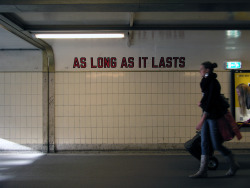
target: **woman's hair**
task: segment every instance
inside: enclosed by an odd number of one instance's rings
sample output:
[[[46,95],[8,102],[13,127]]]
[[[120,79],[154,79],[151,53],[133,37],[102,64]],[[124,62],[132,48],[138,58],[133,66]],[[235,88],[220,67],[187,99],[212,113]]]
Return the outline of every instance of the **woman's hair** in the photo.
[[[246,112],[247,106],[247,102],[250,102],[248,101],[247,101],[250,95],[250,87],[243,83],[241,84],[240,84],[235,88],[239,91],[240,95],[239,94],[238,99],[240,107],[240,112],[244,117],[247,113],[247,110]]]
[[[204,69],[209,69],[211,74],[212,72],[213,74],[214,68],[217,68],[217,63],[212,63],[208,61],[204,62],[200,65],[202,65],[206,68]]]

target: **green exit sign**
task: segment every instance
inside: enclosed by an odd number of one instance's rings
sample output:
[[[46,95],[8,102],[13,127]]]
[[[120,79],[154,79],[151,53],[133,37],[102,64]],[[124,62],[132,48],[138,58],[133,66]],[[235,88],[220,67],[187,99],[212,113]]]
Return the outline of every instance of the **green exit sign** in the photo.
[[[241,61],[228,61],[230,62],[225,62],[225,69],[241,69],[241,65],[242,65]]]

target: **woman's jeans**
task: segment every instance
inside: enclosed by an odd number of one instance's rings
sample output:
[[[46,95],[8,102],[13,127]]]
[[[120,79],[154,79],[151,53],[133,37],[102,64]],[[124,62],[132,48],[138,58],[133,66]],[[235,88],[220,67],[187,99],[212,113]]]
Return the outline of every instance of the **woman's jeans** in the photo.
[[[221,144],[223,144],[223,140],[219,132],[217,124],[217,121],[213,119],[206,119],[202,127],[201,132],[201,147],[202,155],[210,155],[209,148],[209,144],[212,144],[214,150],[216,150],[220,152],[223,156],[227,156],[231,154],[231,151],[224,146]]]

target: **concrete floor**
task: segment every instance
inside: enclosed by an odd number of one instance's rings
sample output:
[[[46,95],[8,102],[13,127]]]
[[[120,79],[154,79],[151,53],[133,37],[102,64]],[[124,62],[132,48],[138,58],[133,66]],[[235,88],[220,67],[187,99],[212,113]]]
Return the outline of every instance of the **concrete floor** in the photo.
[[[199,166],[199,162],[187,153],[173,154],[169,153],[147,154],[135,153],[131,154],[127,153],[117,154],[110,153],[98,154],[49,154],[27,153],[0,153],[0,188],[62,188],[66,187],[79,188],[95,188],[99,187],[106,188],[157,188],[166,187],[170,188],[174,187],[182,188],[195,187],[199,188],[212,187],[241,188],[250,187],[250,154],[237,154],[237,158],[241,168],[235,177],[231,178],[223,177],[228,167],[222,156],[217,156],[220,162],[219,168],[215,171],[209,171],[209,178],[203,179],[191,179],[187,176],[197,171]]]

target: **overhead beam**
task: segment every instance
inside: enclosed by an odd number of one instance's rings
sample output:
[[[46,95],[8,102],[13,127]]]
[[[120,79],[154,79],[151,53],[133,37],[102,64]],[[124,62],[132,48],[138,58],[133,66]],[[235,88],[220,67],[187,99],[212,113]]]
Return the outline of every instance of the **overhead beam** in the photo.
[[[65,1],[55,0],[0,0],[0,12],[65,12],[125,12],[149,12],[172,11],[176,12],[181,11],[250,11],[250,2],[247,0],[197,0],[125,0],[77,0]]]
[[[58,31],[59,32],[77,32],[82,31],[80,32],[97,31],[124,31],[145,30],[211,30],[209,29],[216,30],[225,30],[232,29],[249,30],[250,28],[250,22],[247,21],[239,23],[240,22],[235,22],[231,21],[230,23],[224,23],[226,22],[221,23],[213,24],[215,23],[208,24],[210,23],[200,24],[183,24],[181,23],[177,24],[173,24],[151,25],[136,25],[130,26],[126,25],[122,26],[113,25],[91,26],[85,25],[87,26],[81,25],[29,25],[25,25],[24,29],[35,33],[44,32]]]

